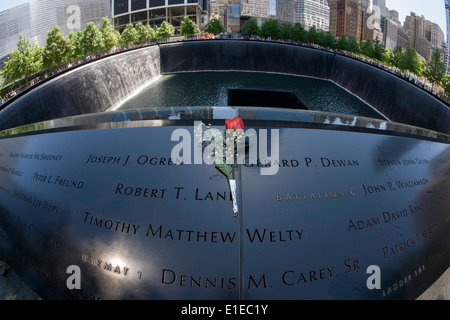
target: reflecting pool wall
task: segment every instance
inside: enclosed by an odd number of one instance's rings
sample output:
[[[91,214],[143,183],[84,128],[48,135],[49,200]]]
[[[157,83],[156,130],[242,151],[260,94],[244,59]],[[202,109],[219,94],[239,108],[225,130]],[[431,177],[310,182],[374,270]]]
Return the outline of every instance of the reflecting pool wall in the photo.
[[[212,41],[193,41],[156,45],[110,56],[73,70],[51,80],[11,102],[0,114],[0,130],[36,122],[58,118],[105,111],[115,106],[160,74],[191,71],[249,71],[272,72],[315,77],[332,81],[355,95],[376,109],[392,121],[416,126],[444,133],[450,133],[450,110],[446,105],[422,89],[390,73],[360,61],[327,51],[317,49],[278,43],[235,40],[216,40]]]

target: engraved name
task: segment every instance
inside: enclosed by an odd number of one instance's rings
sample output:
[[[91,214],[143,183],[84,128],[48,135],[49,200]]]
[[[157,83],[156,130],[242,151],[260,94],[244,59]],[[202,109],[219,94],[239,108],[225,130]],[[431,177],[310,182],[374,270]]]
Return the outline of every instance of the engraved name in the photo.
[[[236,289],[236,284],[237,280],[236,277],[205,276],[192,276],[185,274],[180,273],[170,269],[162,269],[161,283],[165,285],[173,285],[181,287],[194,288],[215,289],[219,289],[232,290]]]
[[[100,164],[120,164],[122,159],[123,162],[121,166],[125,166],[127,164],[130,157],[129,154],[123,161],[123,158],[119,156],[101,155],[96,155],[90,154],[85,162],[85,164],[91,163]]]
[[[305,158],[301,160],[293,159],[287,159],[275,160],[272,165],[270,160],[261,161],[257,159],[256,164],[251,163],[251,164],[244,163],[244,166],[249,167],[257,166],[258,167],[265,167],[276,166],[285,168],[310,167],[323,167],[327,168],[332,167],[359,167],[360,165],[359,160],[353,159],[331,159],[326,157],[322,157],[319,159],[313,159],[309,157],[305,157]]]
[[[84,186],[84,182],[80,180],[74,180],[59,176],[54,177],[53,175],[49,175],[49,176],[41,174],[37,172],[35,172],[32,178],[32,180],[39,182],[45,183],[62,187],[77,189],[82,189]]]
[[[178,229],[166,228],[161,225],[157,226],[150,224],[145,235],[148,237],[157,238],[165,240],[172,240],[192,242],[227,243],[232,243],[235,241],[237,233],[235,232],[205,231],[182,229]],[[268,242],[275,243],[275,242],[298,241],[302,240],[303,234],[303,229],[279,230],[269,230],[265,228],[263,229],[245,229],[245,234],[250,242],[251,243],[264,243]]]
[[[340,191],[333,191],[311,192],[300,192],[283,194],[283,195],[276,193],[276,201],[285,201],[308,200],[315,200],[336,199],[343,198],[347,196],[354,197],[355,193],[352,189],[348,192]]]
[[[122,275],[126,277],[130,275],[130,268],[125,266],[122,266],[116,263],[110,261],[106,261],[102,259],[97,258],[82,254],[81,256],[81,260],[82,262],[87,264],[98,268],[98,269],[113,273],[118,275]],[[137,271],[137,278],[140,279],[142,278],[142,273],[141,271]]]
[[[40,160],[55,161],[59,161],[64,157],[61,155],[54,154],[36,153],[13,153],[11,151],[9,157],[14,158],[26,159],[35,160]]]
[[[379,166],[383,167],[390,166],[401,166],[422,165],[428,165],[432,163],[432,161],[427,159],[422,159],[417,157],[413,159],[387,159],[379,158],[377,159]]]
[[[23,172],[12,167],[8,168],[1,166],[0,167],[0,172],[3,172],[8,173],[15,176],[20,176],[20,178],[23,174]]]
[[[422,178],[424,179],[408,180],[396,180],[395,182],[387,181],[386,184],[376,184],[370,185],[362,184],[363,192],[364,195],[367,196],[371,194],[375,194],[398,190],[411,188],[423,186],[429,184],[429,180]]]
[[[385,211],[378,215],[371,217],[363,219],[355,220],[357,219],[350,219],[349,222],[347,232],[356,231],[366,230],[374,227],[379,226],[383,223],[385,224],[397,221],[408,217],[418,213],[423,212],[424,208],[424,204],[422,203],[417,205],[415,204],[408,205],[408,208],[402,208],[398,210],[394,211]]]
[[[407,239],[393,245],[391,245],[383,247],[383,255],[385,259],[392,258],[390,257],[396,256],[405,252],[406,251],[410,251],[411,248],[414,247],[419,244],[420,241],[418,233],[414,237],[410,237]]]
[[[89,212],[85,212],[85,217],[83,223],[89,225],[103,229],[109,230],[111,231],[136,235],[136,234],[140,227],[141,226],[124,222],[115,220],[107,219],[102,218],[94,215],[94,214]]]

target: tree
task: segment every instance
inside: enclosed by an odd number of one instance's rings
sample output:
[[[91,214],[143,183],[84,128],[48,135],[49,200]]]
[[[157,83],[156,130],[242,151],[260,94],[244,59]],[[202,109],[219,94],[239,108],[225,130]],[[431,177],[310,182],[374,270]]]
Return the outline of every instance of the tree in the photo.
[[[386,62],[387,65],[391,67],[391,71],[395,64],[395,60],[394,53],[392,49],[393,48],[389,48],[389,50],[385,52],[385,56],[383,61]]]
[[[22,76],[21,72],[19,68],[19,63],[20,59],[18,50],[14,50],[9,53],[8,59],[5,63],[3,70],[1,71],[1,75],[4,80],[4,84],[7,84],[21,78]]]
[[[185,16],[183,21],[181,23],[180,31],[180,35],[185,36],[192,36],[196,35],[200,33],[199,29],[196,23],[189,18],[190,17]]]
[[[156,37],[156,30],[149,24],[146,25],[146,26],[148,37],[149,35],[148,39],[155,39]]]
[[[142,42],[147,41],[150,39],[156,38],[155,37],[156,33],[154,29],[149,25],[143,25],[141,21],[134,26],[137,33],[136,37],[137,41],[135,42]]]
[[[112,26],[110,21],[108,17],[104,17],[101,24],[99,29],[102,36],[103,44],[103,50],[107,51],[113,48],[119,44],[120,37],[120,33],[114,29],[114,26]]]
[[[405,55],[403,49],[399,46],[398,46],[394,49],[393,54],[393,65],[398,68],[401,72],[405,72],[406,70],[406,66],[404,62],[405,58]]]
[[[261,36],[264,38],[279,39],[280,35],[280,28],[277,20],[273,19],[269,19],[265,21],[264,22],[261,27]]]
[[[173,36],[175,32],[175,30],[173,26],[165,21],[163,21],[161,25],[156,31],[156,38],[160,39],[161,38],[165,39]]]
[[[125,28],[121,34],[120,41],[119,39],[119,44],[127,46],[129,48],[131,44],[138,42],[138,33],[133,24],[128,24]]]
[[[205,28],[205,32],[211,33],[215,35],[216,35],[220,34],[224,32],[224,28],[222,25],[222,24],[219,19],[215,18],[213,18],[206,24]]]
[[[350,36],[349,39],[349,51],[356,54],[360,54],[361,50],[361,46],[356,37],[354,36]]]
[[[255,36],[259,36],[261,32],[261,30],[259,26],[258,25],[257,20],[253,17],[246,22],[243,28],[243,35],[249,37]]]
[[[369,57],[373,57],[374,49],[372,43],[370,39],[367,39],[367,40],[360,42],[361,53],[366,56]]]
[[[288,23],[284,23],[281,25],[280,32],[280,39],[286,40],[290,40],[293,39],[293,28],[292,24]]]
[[[295,24],[292,31],[293,35],[293,40],[302,43],[306,43],[307,41],[307,32],[304,28],[300,23],[295,23]]]
[[[350,42],[345,34],[341,34],[339,37],[339,38],[337,41],[337,48],[344,51],[350,51]]]
[[[103,41],[101,32],[98,28],[93,22],[89,22],[83,31],[82,36],[80,40],[80,44],[83,49],[84,55],[93,54],[93,53],[101,51],[103,47]]]
[[[77,32],[71,31],[68,36],[67,38],[69,47],[70,47],[69,59],[73,60],[78,58],[84,55],[84,51],[81,42],[81,40],[83,36],[83,30],[78,30]]]
[[[323,33],[322,40],[321,42],[323,47],[329,48],[333,49],[337,47],[337,43],[336,38],[332,33],[328,32],[325,33],[321,32]]]
[[[441,61],[441,52],[437,49],[433,52],[431,60],[428,63],[424,72],[424,76],[432,83],[432,90],[434,89],[434,85],[439,84],[442,80],[445,74],[446,69],[445,64],[445,63]]]
[[[420,69],[419,58],[417,53],[415,49],[413,48],[408,44],[404,55],[404,67],[406,71],[407,69],[410,73],[417,74],[418,74]]]
[[[385,57],[386,50],[384,46],[380,41],[378,38],[374,41],[373,46],[372,58],[376,59],[383,62]]]
[[[70,59],[71,53],[71,47],[69,41],[61,32],[60,28],[56,24],[48,33],[46,41],[46,45],[43,49],[43,66],[46,68],[50,68],[59,66],[66,62]]]
[[[313,26],[309,28],[306,34],[307,38],[307,42],[311,44],[319,44],[321,40],[321,35],[318,31],[315,25],[313,25]]]
[[[441,83],[442,86],[444,90],[444,95],[448,98],[450,99],[450,75],[445,75],[442,80]]]
[[[29,40],[24,35],[20,35],[17,44],[17,49],[13,50],[8,57],[8,60],[5,64],[4,70],[2,71],[2,75],[7,83],[14,81],[23,77],[25,77],[26,83],[28,86],[29,82],[29,77],[40,70],[43,66],[42,53],[42,49],[37,45],[32,45]]]

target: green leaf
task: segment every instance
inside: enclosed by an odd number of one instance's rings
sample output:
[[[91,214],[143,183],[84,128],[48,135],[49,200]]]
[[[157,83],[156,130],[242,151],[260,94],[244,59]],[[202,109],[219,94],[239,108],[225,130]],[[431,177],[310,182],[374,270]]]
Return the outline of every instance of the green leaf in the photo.
[[[228,179],[229,181],[231,178],[232,170],[231,165],[229,165],[225,163],[218,163],[217,159],[215,162],[215,164],[216,168],[224,174]]]
[[[192,36],[196,35],[200,33],[199,29],[195,22],[189,19],[189,17],[185,16],[183,21],[181,23],[180,34],[183,36]]]
[[[225,31],[223,26],[219,19],[215,18],[212,18],[207,24],[205,27],[205,31],[209,33],[211,33],[217,35],[224,32]]]

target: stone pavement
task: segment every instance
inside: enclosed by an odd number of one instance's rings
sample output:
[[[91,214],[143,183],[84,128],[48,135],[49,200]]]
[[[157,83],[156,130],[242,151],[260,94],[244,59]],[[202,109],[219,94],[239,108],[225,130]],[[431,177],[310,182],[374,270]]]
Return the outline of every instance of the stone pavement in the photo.
[[[417,300],[450,300],[450,267],[427,291],[420,296],[419,296]]]
[[[0,300],[41,300],[41,298],[24,283],[17,275],[13,270],[9,270],[5,275],[1,275],[0,271]],[[2,262],[0,260],[0,265]]]

